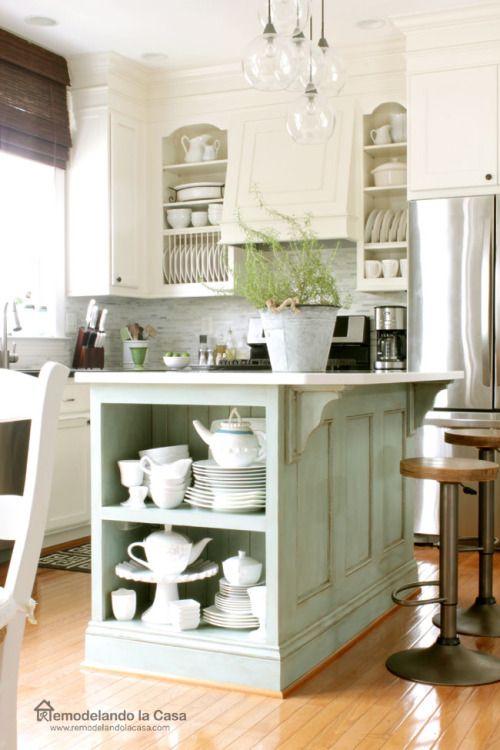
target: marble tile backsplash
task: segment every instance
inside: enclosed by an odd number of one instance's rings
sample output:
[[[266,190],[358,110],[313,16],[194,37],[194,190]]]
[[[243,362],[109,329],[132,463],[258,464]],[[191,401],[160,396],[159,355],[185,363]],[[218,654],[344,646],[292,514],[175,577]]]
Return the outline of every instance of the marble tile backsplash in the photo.
[[[246,337],[248,318],[257,314],[254,308],[241,298],[216,296],[204,298],[182,299],[160,299],[140,300],[129,298],[103,297],[96,300],[100,306],[109,308],[107,338],[105,346],[105,367],[122,366],[122,345],[119,332],[121,327],[136,322],[143,326],[151,323],[157,330],[159,335],[150,341],[150,364],[161,366],[163,353],[168,350],[187,351],[193,354],[197,352],[200,332],[216,338],[220,333],[225,337],[229,328],[233,331],[235,341]],[[83,324],[88,303],[88,298],[66,298],[66,320],[76,321],[75,330],[66,331],[68,339],[17,339],[20,356],[18,367],[33,367],[49,359],[55,359],[71,365],[77,326]],[[335,261],[339,286],[343,293],[351,299],[350,308],[340,311],[344,313],[369,315],[373,319],[373,307],[384,304],[406,304],[406,294],[402,292],[380,294],[356,291],[356,251],[352,248],[337,249]]]

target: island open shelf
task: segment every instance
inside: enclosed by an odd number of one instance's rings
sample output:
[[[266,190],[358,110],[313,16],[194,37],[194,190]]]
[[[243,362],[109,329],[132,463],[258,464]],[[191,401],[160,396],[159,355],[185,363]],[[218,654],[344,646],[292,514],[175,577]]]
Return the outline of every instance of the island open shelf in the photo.
[[[265,373],[150,373],[76,373],[76,379],[91,384],[92,492],[92,618],[86,633],[86,666],[243,687],[281,694],[391,607],[391,591],[414,577],[412,503],[399,472],[399,460],[408,453],[413,431],[433,402],[435,394],[460,373],[321,375]],[[148,584],[127,581],[138,593],[138,616],[129,623],[112,620],[110,591],[125,584],[115,573],[116,564],[127,560],[127,546],[168,523],[195,542],[207,536],[212,539],[202,555],[218,564],[241,549],[263,562],[267,587],[267,634],[265,642],[253,641],[249,630],[233,631],[204,624],[195,630],[176,632],[169,626],[142,623],[139,615],[152,602]],[[267,440],[266,512],[228,514],[182,506],[168,511],[153,507],[135,510],[119,506],[128,493],[120,484],[116,461],[136,457],[139,450],[162,445],[187,444],[194,460],[207,458],[207,448],[192,426],[193,418],[208,426],[215,419],[226,418],[235,405],[242,416],[265,417]],[[210,578],[181,585],[180,596],[198,599],[202,606],[212,605],[220,574]]]

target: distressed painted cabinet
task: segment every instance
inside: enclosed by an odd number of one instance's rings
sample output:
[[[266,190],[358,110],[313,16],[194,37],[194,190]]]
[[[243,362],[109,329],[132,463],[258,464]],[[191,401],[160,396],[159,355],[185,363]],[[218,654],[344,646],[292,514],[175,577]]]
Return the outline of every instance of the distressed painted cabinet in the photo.
[[[281,373],[252,375],[181,373],[86,373],[76,376],[91,385],[93,586],[92,615],[86,634],[86,666],[243,686],[281,693],[391,607],[390,590],[414,577],[412,510],[398,469],[412,426],[430,406],[445,377],[432,376],[418,386],[411,385],[411,374],[391,375],[298,375],[288,386]],[[152,600],[148,585],[126,581],[136,588],[139,602],[136,620],[118,623],[111,614],[110,592],[125,584],[115,573],[115,565],[127,559],[127,545],[167,523],[196,540],[212,537],[204,555],[218,564],[241,549],[264,562],[267,585],[267,641],[253,641],[250,631],[219,628],[203,624],[196,630],[176,632],[169,626],[144,624],[139,617]],[[128,492],[120,485],[117,460],[136,457],[139,450],[154,446],[188,443],[194,460],[207,458],[207,448],[191,425],[194,418],[207,424],[226,415],[236,405],[241,413],[265,416],[267,436],[267,502],[265,512],[237,514],[199,510],[186,505],[168,511],[151,506],[136,511],[120,506]],[[204,607],[213,604],[220,576],[204,581],[186,584],[179,596],[197,598]]]

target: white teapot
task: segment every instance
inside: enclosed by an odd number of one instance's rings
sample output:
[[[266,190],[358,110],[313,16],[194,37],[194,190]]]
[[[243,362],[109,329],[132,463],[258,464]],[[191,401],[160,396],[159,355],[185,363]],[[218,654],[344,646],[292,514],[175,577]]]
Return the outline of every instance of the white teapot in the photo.
[[[200,162],[204,160],[205,148],[211,139],[211,136],[207,134],[203,134],[190,138],[184,134],[181,138],[181,144],[185,153],[184,162]]]
[[[242,420],[237,410],[232,408],[228,421],[221,422],[217,430],[213,433],[208,430],[197,420],[193,420],[193,425],[200,436],[209,446],[216,463],[225,468],[242,468],[264,459],[265,455],[265,435],[261,432],[252,430],[249,422]]]
[[[211,538],[205,538],[193,545],[190,539],[172,530],[171,525],[165,525],[165,531],[155,531],[145,538],[143,542],[134,542],[128,546],[127,551],[131,558],[152,571],[159,578],[164,578],[181,574],[187,566],[196,561]],[[136,557],[131,550],[135,547],[143,547],[146,556],[146,560]]]

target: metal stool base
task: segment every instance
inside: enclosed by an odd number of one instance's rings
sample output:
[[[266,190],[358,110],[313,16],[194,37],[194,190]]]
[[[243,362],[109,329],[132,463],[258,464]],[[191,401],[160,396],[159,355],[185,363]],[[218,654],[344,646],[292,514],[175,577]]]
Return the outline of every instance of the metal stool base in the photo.
[[[427,648],[416,648],[395,653],[387,659],[386,666],[393,674],[408,680],[427,684],[438,685],[469,686],[482,685],[500,681],[500,659],[484,653],[465,648],[459,642],[455,645],[441,645],[438,641],[433,645]]]
[[[481,604],[476,602],[475,604],[467,608],[461,608],[457,609],[457,632],[466,635],[490,637],[500,637],[500,605],[496,604]],[[440,628],[440,615],[438,614],[433,617],[433,623]]]

